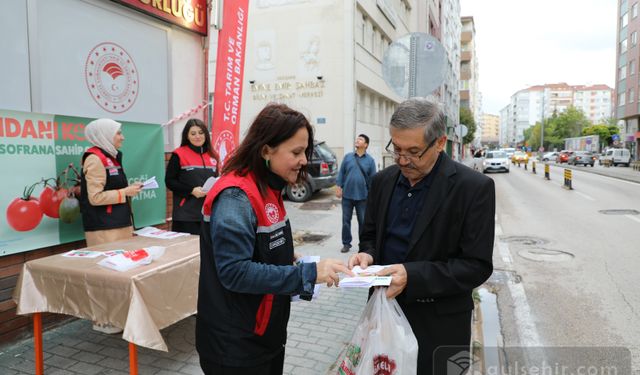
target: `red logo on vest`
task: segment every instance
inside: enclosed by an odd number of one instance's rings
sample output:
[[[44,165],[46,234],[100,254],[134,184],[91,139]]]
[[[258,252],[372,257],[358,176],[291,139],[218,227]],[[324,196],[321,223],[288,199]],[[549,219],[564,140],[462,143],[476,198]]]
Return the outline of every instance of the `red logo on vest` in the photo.
[[[267,203],[265,206],[265,212],[268,219],[271,223],[277,223],[279,220],[279,211],[276,205],[275,205],[271,203]]]
[[[101,108],[112,113],[124,113],[132,107],[138,95],[139,83],[138,71],[132,58],[123,48],[114,43],[105,42],[96,46],[89,53],[85,65],[85,78],[87,86],[92,97]]]
[[[374,375],[390,375],[394,373],[396,368],[396,364],[394,360],[389,358],[387,355],[382,354],[380,355],[374,356],[373,362],[374,364]]]

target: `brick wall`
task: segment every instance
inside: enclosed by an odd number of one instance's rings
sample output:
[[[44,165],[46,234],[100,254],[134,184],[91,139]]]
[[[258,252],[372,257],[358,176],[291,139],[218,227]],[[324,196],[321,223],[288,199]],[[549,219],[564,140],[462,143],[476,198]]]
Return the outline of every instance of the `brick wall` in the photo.
[[[33,328],[30,316],[24,316],[16,315],[16,305],[12,299],[17,280],[25,262],[36,259],[65,252],[74,249],[84,248],[87,243],[83,240],[75,242],[68,243],[0,257],[0,347],[31,336]],[[45,313],[43,316],[43,325],[45,330],[73,318],[66,315]],[[172,201],[172,193],[167,189],[166,212],[167,224],[156,225],[156,227],[163,229],[169,229]],[[165,165],[170,157],[171,153],[165,153]]]

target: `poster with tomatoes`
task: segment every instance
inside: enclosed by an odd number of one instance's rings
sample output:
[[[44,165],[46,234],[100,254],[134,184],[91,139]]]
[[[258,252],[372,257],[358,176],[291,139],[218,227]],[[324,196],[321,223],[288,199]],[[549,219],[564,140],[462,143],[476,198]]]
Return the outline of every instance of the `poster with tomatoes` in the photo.
[[[84,151],[92,146],[84,137],[84,127],[94,118],[86,118],[25,112],[0,110],[0,174],[4,184],[0,192],[0,256],[83,239],[84,235],[79,205],[81,161]],[[155,176],[158,181],[164,181],[164,145],[161,125],[120,121],[125,139],[122,147],[124,168],[130,182],[142,181]],[[165,219],[166,191],[162,183],[158,189],[144,190],[132,201],[136,228],[163,223]]]

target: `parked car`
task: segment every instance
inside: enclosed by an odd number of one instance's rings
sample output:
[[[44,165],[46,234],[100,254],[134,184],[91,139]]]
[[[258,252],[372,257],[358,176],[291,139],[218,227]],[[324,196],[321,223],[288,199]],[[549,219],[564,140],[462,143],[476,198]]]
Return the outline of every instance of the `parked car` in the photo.
[[[543,154],[541,158],[541,161],[545,162],[550,161],[554,161],[556,158],[558,154],[558,152],[554,151],[552,152],[548,152]]]
[[[624,148],[618,148],[616,149],[608,149],[602,158],[603,162],[608,161],[611,165],[616,166],[622,164],[629,167],[631,160],[631,155],[629,150]]]
[[[506,153],[502,151],[487,151],[484,158],[482,162],[482,170],[484,174],[490,171],[503,171],[509,173],[510,164],[509,159]]]
[[[307,179],[301,183],[293,185],[288,185],[285,189],[285,193],[289,200],[296,202],[304,202],[310,199],[313,193],[321,189],[331,187],[335,185],[338,172],[338,168],[337,159],[335,154],[323,140],[319,142],[314,142],[314,146],[313,155],[307,166]]]
[[[594,167],[595,162],[596,158],[591,152],[583,151],[576,151],[569,156],[567,163],[575,166],[578,165],[582,165]]]
[[[527,164],[529,159],[529,157],[526,153],[521,151],[518,151],[514,153],[511,158],[512,163],[522,163]]]
[[[574,151],[562,150],[556,157],[556,163],[562,164],[563,163],[567,163],[570,156],[573,152]]]

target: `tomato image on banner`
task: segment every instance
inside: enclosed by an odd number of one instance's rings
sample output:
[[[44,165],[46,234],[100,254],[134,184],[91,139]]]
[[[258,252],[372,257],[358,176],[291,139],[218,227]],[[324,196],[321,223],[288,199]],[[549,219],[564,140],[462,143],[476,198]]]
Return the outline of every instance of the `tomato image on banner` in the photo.
[[[85,150],[92,146],[84,137],[84,126],[94,119],[0,110],[0,175],[5,176],[0,194],[0,214],[4,214],[5,220],[0,221],[0,256],[84,239],[84,232],[79,207],[81,160]],[[161,127],[156,124],[146,124],[121,121],[126,140],[122,147],[124,167],[130,184],[135,180],[145,180],[153,175],[159,180],[164,180],[164,144]],[[156,189],[144,191],[132,199],[135,224],[142,227],[161,223],[165,221],[166,191],[164,185]],[[112,66],[109,74],[116,74],[117,70]]]

